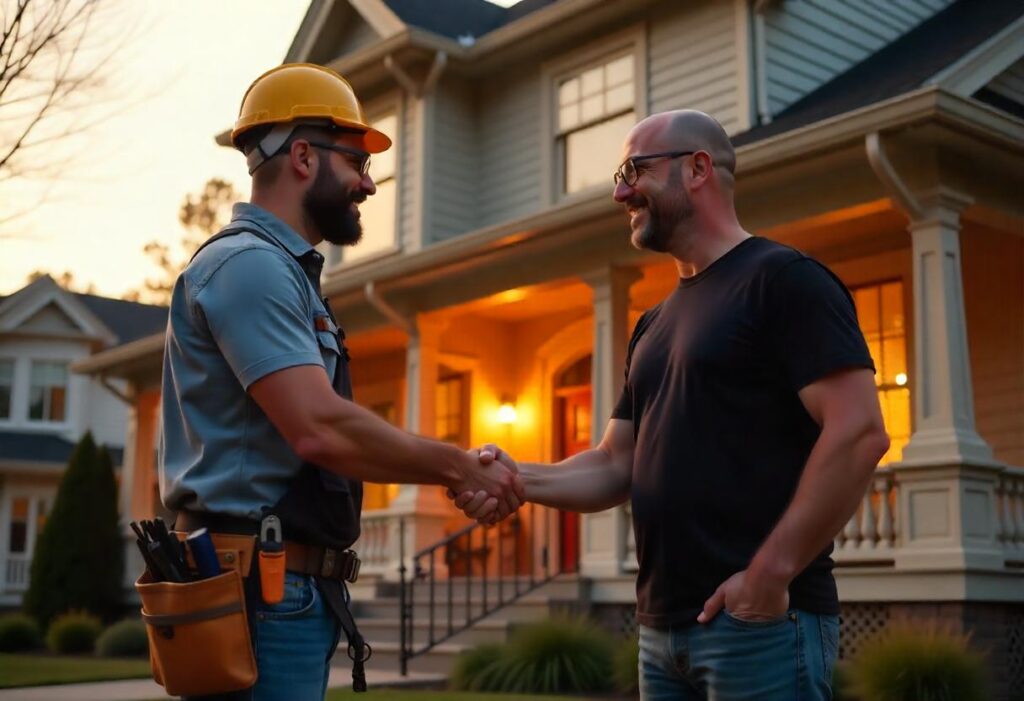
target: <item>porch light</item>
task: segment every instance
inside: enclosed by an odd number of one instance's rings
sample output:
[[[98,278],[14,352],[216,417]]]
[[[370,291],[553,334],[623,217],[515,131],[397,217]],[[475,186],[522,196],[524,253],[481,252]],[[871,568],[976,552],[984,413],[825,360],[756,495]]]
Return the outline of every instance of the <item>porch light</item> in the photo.
[[[515,406],[510,397],[504,397],[499,407],[497,414],[497,419],[498,423],[507,426],[515,423],[517,419],[517,412]]]
[[[905,386],[908,379],[906,373],[898,373],[895,377],[895,381],[898,386]]]

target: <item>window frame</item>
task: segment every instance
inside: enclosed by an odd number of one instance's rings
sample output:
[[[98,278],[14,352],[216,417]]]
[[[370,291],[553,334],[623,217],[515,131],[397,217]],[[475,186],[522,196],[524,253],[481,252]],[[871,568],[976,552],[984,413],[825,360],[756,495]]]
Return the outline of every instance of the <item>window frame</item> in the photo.
[[[396,121],[396,133],[392,134],[395,163],[393,175],[381,182],[395,182],[394,223],[394,239],[392,244],[354,260],[346,260],[345,253],[348,247],[331,245],[324,243],[321,251],[327,263],[324,267],[324,275],[333,274],[398,254],[403,250],[403,237],[401,216],[402,210],[402,183],[407,180],[402,155],[406,136],[404,127],[407,107],[400,94],[392,94],[364,106],[364,112],[369,123],[393,115]],[[332,257],[335,252],[338,258]]]
[[[638,122],[649,114],[647,74],[648,55],[645,24],[639,23],[616,33],[604,36],[566,55],[543,64],[541,70],[541,136],[542,140],[541,175],[542,205],[547,206],[591,198],[598,193],[607,193],[609,197],[613,188],[611,180],[613,168],[609,169],[607,186],[599,183],[572,193],[562,191],[565,175],[565,141],[558,128],[558,83],[627,54],[633,55],[633,72],[634,98],[632,110]],[[587,124],[577,130],[605,122],[630,111],[626,109]]]
[[[11,424],[16,420],[17,397],[16,388],[17,390],[18,369],[19,365],[17,357],[12,356],[0,356],[0,364],[6,363],[10,363],[11,371],[9,406],[7,415],[0,415],[0,426],[5,426]]]
[[[460,412],[457,417],[459,428],[457,440],[451,441],[440,435],[436,435],[438,440],[449,442],[464,449],[468,449],[471,442],[471,422],[472,372],[447,366],[439,367],[437,382],[437,388],[443,383],[460,382],[459,392]],[[435,434],[437,434],[441,416],[437,402],[437,397],[435,388]]]
[[[28,360],[27,374],[25,378],[26,388],[24,395],[24,409],[23,422],[26,427],[48,428],[55,427],[65,427],[71,425],[72,403],[72,374],[71,370],[72,360],[65,358],[33,357]],[[66,372],[64,406],[64,415],[62,419],[56,420],[45,418],[40,419],[32,418],[31,413],[31,399],[33,384],[32,376],[33,366],[38,363],[64,365]]]

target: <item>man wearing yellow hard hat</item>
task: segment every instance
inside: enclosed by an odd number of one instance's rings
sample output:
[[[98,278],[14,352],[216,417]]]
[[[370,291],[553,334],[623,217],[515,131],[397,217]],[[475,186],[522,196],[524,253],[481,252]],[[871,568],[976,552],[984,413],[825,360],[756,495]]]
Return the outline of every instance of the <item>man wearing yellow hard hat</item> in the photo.
[[[231,142],[245,154],[253,180],[251,202],[235,205],[231,224],[204,244],[177,281],[173,293],[164,359],[159,477],[162,503],[176,514],[175,531],[193,548],[182,581],[161,581],[149,570],[138,582],[150,635],[154,676],[170,692],[193,698],[303,701],[324,698],[331,658],[344,631],[356,690],[365,690],[363,663],[371,652],[349,614],[346,582],[355,581],[360,560],[350,547],[358,538],[363,482],[442,484],[458,492],[487,492],[497,514],[504,516],[519,507],[523,488],[515,471],[494,460],[496,448],[468,451],[406,433],[353,403],[344,335],[319,289],[324,258],[314,247],[323,240],[336,245],[356,245],[361,235],[358,206],[377,189],[368,173],[370,157],[391,147],[390,137],[370,127],[350,85],[333,70],[310,64],[286,64],[259,76],[244,95]],[[210,534],[217,561],[212,568],[202,565],[202,531]]]

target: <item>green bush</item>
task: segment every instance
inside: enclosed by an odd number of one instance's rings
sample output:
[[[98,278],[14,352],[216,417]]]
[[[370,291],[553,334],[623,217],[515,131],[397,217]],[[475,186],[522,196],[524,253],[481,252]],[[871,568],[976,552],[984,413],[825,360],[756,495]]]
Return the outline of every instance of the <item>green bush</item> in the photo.
[[[3,616],[0,620],[0,652],[21,652],[40,647],[42,641],[39,627],[35,620],[24,614],[16,613]]]
[[[110,455],[104,447],[97,447],[91,433],[86,433],[76,446],[58,489],[54,504],[37,543],[30,571],[30,583],[24,599],[25,610],[45,628],[56,615],[71,610],[87,611],[108,621],[115,620],[121,609],[124,544],[118,527],[117,488]]]
[[[639,641],[636,637],[623,640],[615,651],[614,664],[614,674],[615,688],[619,691],[626,694],[639,694]]]
[[[958,635],[935,629],[914,629],[901,627],[891,629],[862,648],[852,661],[849,668],[850,691],[861,701],[983,701],[988,698],[984,680],[984,659],[967,648],[969,636]]]
[[[490,687],[491,679],[498,669],[498,665],[505,651],[505,645],[490,643],[485,643],[460,654],[456,659],[449,680],[450,685],[453,689],[460,690],[479,691]]]
[[[93,651],[97,639],[102,631],[102,625],[99,619],[89,614],[82,612],[70,612],[54,619],[47,632],[46,638],[48,647],[52,652],[66,654],[85,653]]]
[[[604,692],[612,688],[612,644],[604,633],[585,621],[556,618],[544,622],[528,625],[514,632],[505,646],[481,646],[476,653],[463,658],[458,677],[461,687],[469,690],[532,694]]]
[[[148,656],[148,640],[145,625],[141,620],[127,619],[106,628],[96,641],[96,652],[98,656],[110,657]]]

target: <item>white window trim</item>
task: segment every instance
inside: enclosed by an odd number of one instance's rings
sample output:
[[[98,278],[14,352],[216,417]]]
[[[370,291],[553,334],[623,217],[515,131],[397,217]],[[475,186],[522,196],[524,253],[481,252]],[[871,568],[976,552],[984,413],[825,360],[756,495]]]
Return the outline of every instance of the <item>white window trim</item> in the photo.
[[[6,356],[0,355],[0,363],[10,361],[12,365],[10,392],[10,400],[9,415],[5,416],[0,416],[0,427],[6,427],[14,425],[17,419],[18,397],[17,393],[19,364],[17,356]]]
[[[407,183],[404,169],[405,163],[402,154],[405,147],[406,134],[404,129],[407,107],[400,93],[391,93],[386,96],[373,101],[364,107],[364,112],[368,121],[372,122],[390,113],[395,113],[397,132],[396,136],[397,146],[395,153],[395,171],[393,177],[396,192],[394,210],[394,244],[354,260],[345,260],[345,250],[349,247],[341,247],[341,260],[325,269],[325,274],[335,274],[340,271],[346,271],[378,260],[396,255],[402,251],[402,193],[403,183]]]
[[[561,193],[561,187],[563,163],[557,141],[559,132],[557,126],[557,88],[560,80],[614,55],[632,52],[634,57],[634,112],[638,121],[647,116],[649,109],[647,76],[648,70],[648,57],[646,27],[645,23],[639,23],[619,32],[602,37],[564,56],[543,64],[541,70],[541,177],[542,206],[551,206],[591,198],[598,192],[606,190],[610,198],[612,193],[611,171],[609,171],[607,187],[599,184],[573,193]]]

